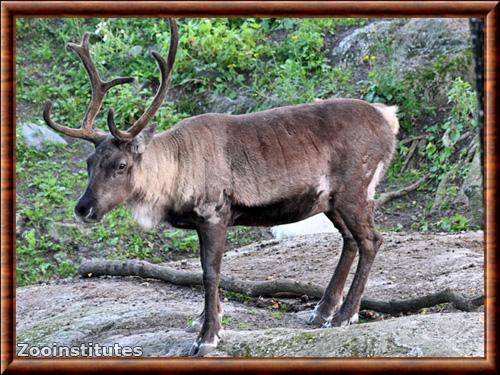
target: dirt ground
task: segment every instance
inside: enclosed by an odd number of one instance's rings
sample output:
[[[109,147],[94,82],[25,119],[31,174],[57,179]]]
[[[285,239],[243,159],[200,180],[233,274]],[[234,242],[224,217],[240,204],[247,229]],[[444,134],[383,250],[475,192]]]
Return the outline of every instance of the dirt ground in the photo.
[[[457,234],[388,233],[383,235],[384,241],[375,260],[365,292],[365,296],[384,300],[410,298],[447,288],[469,295],[481,294],[483,287],[483,231]],[[221,273],[243,279],[259,280],[289,279],[326,285],[331,277],[341,252],[342,240],[338,234],[300,236],[290,239],[265,241],[228,252],[224,256]],[[202,271],[198,259],[189,259],[165,264],[181,269]],[[352,267],[347,286],[355,271],[356,263]]]
[[[180,287],[153,280],[136,278],[103,277],[101,278],[64,280],[17,289],[17,340],[32,345],[52,344],[75,345],[90,341],[108,346],[117,341],[123,345],[142,345],[146,356],[184,355],[197,334],[183,332],[189,321],[201,311],[203,304],[203,293],[200,287]],[[473,313],[459,312],[448,306],[441,306],[423,311],[419,314],[400,317],[383,316],[383,321],[364,320],[348,328],[313,329],[304,322],[315,302],[298,299],[246,299],[223,292],[224,323],[226,335],[218,355],[283,356],[289,355],[336,356],[368,356],[376,348],[377,355],[393,356],[408,355],[424,356],[429,355],[483,355],[483,309]],[[484,285],[483,232],[470,232],[458,234],[384,234],[385,241],[378,254],[368,282],[365,297],[387,301],[420,296],[447,288],[471,297],[483,293]],[[224,257],[222,272],[226,275],[249,280],[285,279],[314,282],[324,285],[328,282],[340,254],[341,238],[335,235],[301,236],[293,239],[265,241],[227,252]],[[194,259],[166,263],[179,269],[200,270],[199,260]],[[299,341],[305,336],[313,335],[317,351]],[[330,333],[340,340],[338,346],[325,345]],[[353,334],[355,340],[362,340],[366,350],[360,351],[359,345],[352,346]],[[415,347],[401,351],[408,341],[418,343]],[[284,341],[290,344],[290,351],[284,349]],[[457,329],[465,334],[457,336]],[[406,343],[394,346],[392,342]],[[301,305],[300,309],[290,308]]]

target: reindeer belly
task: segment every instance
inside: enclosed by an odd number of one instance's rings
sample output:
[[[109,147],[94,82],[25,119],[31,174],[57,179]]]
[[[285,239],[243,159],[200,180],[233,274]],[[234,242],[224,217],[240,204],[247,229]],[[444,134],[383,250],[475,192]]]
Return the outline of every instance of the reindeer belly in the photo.
[[[266,203],[262,203],[257,205],[232,205],[231,209],[232,213],[232,225],[265,226],[284,224],[299,221],[318,213],[327,211],[329,207],[329,192],[323,191],[319,191],[315,188],[310,188],[301,193]]]

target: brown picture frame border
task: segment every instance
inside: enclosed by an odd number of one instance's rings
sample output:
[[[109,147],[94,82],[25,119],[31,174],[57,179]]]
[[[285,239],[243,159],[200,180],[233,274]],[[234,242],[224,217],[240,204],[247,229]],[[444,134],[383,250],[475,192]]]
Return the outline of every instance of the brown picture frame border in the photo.
[[[494,104],[498,102],[498,1],[287,1],[59,1],[4,1],[1,6],[1,252],[1,372],[9,373],[138,373],[188,373],[251,372],[274,373],[343,372],[360,372],[369,373],[382,371],[386,373],[467,372],[496,373],[498,348],[496,332],[497,320],[497,296],[496,283],[498,279],[497,230],[496,220],[497,206],[498,149],[497,110]],[[130,358],[26,359],[15,356],[15,118],[15,17],[233,17],[472,17],[483,18],[485,22],[484,183],[485,213],[485,309],[487,318],[485,322],[485,358],[476,358],[295,358]]]

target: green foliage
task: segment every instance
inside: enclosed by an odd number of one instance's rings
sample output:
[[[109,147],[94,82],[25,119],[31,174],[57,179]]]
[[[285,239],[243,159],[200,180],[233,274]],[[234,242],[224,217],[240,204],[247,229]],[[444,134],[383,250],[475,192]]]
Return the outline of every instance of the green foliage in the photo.
[[[372,67],[368,74],[368,81],[366,86],[362,92],[364,101],[386,103],[390,105],[396,104],[399,107],[398,116],[402,129],[408,129],[412,127],[417,116],[427,112],[431,109],[428,103],[419,99],[414,81],[405,77],[401,77],[399,72],[400,67],[395,57],[395,41],[377,41],[372,49],[371,53],[382,55],[388,61],[384,64],[378,66],[375,55],[366,55],[364,60],[369,63]]]
[[[449,217],[444,217],[439,220],[436,225],[440,230],[448,232],[454,232],[463,231],[467,229],[467,225],[470,220],[464,216],[460,214],[455,214]]]
[[[64,277],[72,276],[76,274],[76,269],[71,267],[70,261],[67,260],[57,261],[58,257],[64,257],[64,250],[60,244],[53,242],[50,236],[43,235],[39,235],[36,230],[33,228],[24,232],[21,236],[16,239],[16,261],[17,265],[16,270],[16,279],[17,285],[21,286],[49,280],[55,276]],[[52,257],[57,260],[54,264],[46,259],[47,255]]]
[[[77,275],[78,271],[77,267],[72,261],[68,260],[64,260],[59,264],[57,272],[61,278],[71,277]]]
[[[477,121],[475,117],[478,109],[476,94],[471,85],[460,77],[456,77],[451,83],[447,90],[448,106],[447,116],[441,121],[425,128],[428,134],[425,140],[425,146],[418,149],[418,154],[426,162],[421,164],[421,171],[409,171],[406,175],[413,175],[414,180],[424,174],[428,176],[428,182],[437,185],[444,179],[451,181],[459,181],[468,173],[466,156],[467,150],[458,143],[464,133],[477,131]],[[456,213],[447,215],[433,223],[421,218],[420,222],[415,222],[411,229],[423,231],[434,230],[455,232],[470,229],[471,225],[469,219],[461,214]],[[430,195],[425,205],[430,212],[435,196],[441,202],[439,210],[447,213],[454,209],[453,204],[459,189],[457,185],[451,185]],[[389,180],[402,182],[404,178],[399,172],[410,149],[405,145],[400,145],[398,149],[398,155],[388,170],[387,174]]]
[[[287,311],[288,307],[289,306],[285,303],[281,303],[279,307],[280,311],[283,313],[285,313]]]
[[[306,19],[302,20],[286,20],[274,29],[286,29],[290,31],[284,40],[270,41],[266,49],[262,50],[262,54],[266,56],[266,64],[255,65],[252,80],[252,88],[253,96],[259,99],[264,99],[261,104],[256,106],[256,109],[263,109],[272,105],[277,95],[279,104],[293,104],[310,101],[316,98],[324,98],[333,95],[337,96],[343,92],[342,88],[346,86],[351,76],[350,72],[332,67],[328,62],[326,55],[322,52],[324,48],[324,38],[327,33],[334,34],[337,26],[345,24],[360,24],[366,21],[361,19]]]
[[[146,259],[150,257],[151,256],[151,252],[150,248],[145,242],[142,236],[136,234],[135,233],[129,241],[128,247],[129,251],[129,255],[133,258]]]
[[[170,231],[165,233],[165,237],[169,239],[172,243],[172,246],[176,249],[182,251],[194,251],[198,250],[199,244],[198,237],[196,233],[193,234],[192,232],[177,230],[173,230],[175,231]]]
[[[255,234],[253,228],[249,227],[235,226],[237,227],[231,227],[228,231],[226,238],[226,245],[230,245],[234,247],[240,247],[248,245],[255,242]]]
[[[449,127],[453,126],[458,127],[461,131],[464,127],[473,128],[477,128],[477,120],[475,116],[477,111],[477,97],[475,92],[469,83],[461,79],[463,78],[457,77],[453,82],[448,92],[448,102],[454,106],[452,106],[448,120],[450,124],[448,124]],[[460,136],[454,132],[450,137],[453,144]]]
[[[283,312],[279,311],[273,311],[271,314],[272,318],[276,320],[283,320]]]
[[[233,318],[230,315],[224,314],[221,320],[222,325],[225,326],[229,325],[233,322]]]
[[[226,298],[229,300],[240,302],[246,302],[251,300],[252,298],[247,295],[241,293],[229,291],[224,291],[224,298]]]
[[[458,76],[452,83],[448,93],[448,103],[452,106],[447,118],[441,123],[428,128],[431,133],[431,136],[422,155],[430,161],[430,172],[435,176],[441,176],[452,169],[459,167],[450,161],[455,151],[454,147],[465,129],[473,129],[477,127],[477,122],[474,117],[477,112],[477,98],[469,83],[464,81]]]
[[[477,110],[477,101],[476,94],[471,85],[458,76],[451,84],[447,92],[449,110],[446,118],[442,122],[427,126],[426,130],[429,134],[425,143],[425,147],[418,150],[419,155],[428,161],[428,171],[432,179],[439,180],[450,170],[460,168],[464,172],[463,168],[455,163],[456,153],[455,145],[466,130],[473,130],[477,128],[477,121],[475,117]],[[402,108],[402,112],[406,113],[407,119],[411,119],[415,116],[422,114],[408,109],[413,100],[399,99],[399,89],[391,90],[390,85],[380,92],[390,94],[375,94],[378,96],[371,96],[372,91],[368,91],[369,99],[375,101],[387,101],[389,97],[395,98],[397,104],[401,100],[406,103]],[[409,150],[408,145],[398,145],[397,155],[387,172],[388,180],[401,180],[400,172]],[[375,71],[375,75],[383,81],[385,74]],[[404,124],[405,114],[401,114],[401,124]],[[372,87],[378,88],[386,86],[377,84]],[[408,92],[410,88],[406,87],[402,92]],[[413,120],[407,123],[413,124]]]
[[[184,19],[179,22],[180,42],[172,84],[190,92],[191,99],[182,96],[174,103],[165,103],[155,117],[161,129],[166,129],[189,115],[203,112],[203,104],[210,95],[235,97],[238,91],[245,87],[256,100],[256,108],[263,108],[272,104],[265,99],[271,94],[278,95],[283,103],[293,103],[335,93],[340,83],[345,83],[349,77],[348,73],[331,68],[322,52],[325,32],[334,33],[336,26],[366,22],[361,19],[309,19],[288,21],[279,19]],[[29,102],[38,114],[47,98],[54,99],[54,120],[74,127],[80,122],[90,97],[90,90],[86,74],[76,55],[63,49],[67,41],[78,42],[85,31],[91,32],[91,52],[97,67],[106,80],[119,75],[137,77],[135,84],[117,86],[106,98],[103,108],[116,108],[117,123],[125,128],[142,113],[153,97],[151,81],[158,79],[158,70],[148,51],[155,49],[166,55],[169,42],[169,28],[166,19],[29,19],[17,18],[16,25],[19,30],[23,30],[32,37],[18,40],[17,79],[17,100]],[[282,28],[293,30],[281,44],[265,38],[265,33]],[[105,128],[104,115],[97,117],[97,127]]]

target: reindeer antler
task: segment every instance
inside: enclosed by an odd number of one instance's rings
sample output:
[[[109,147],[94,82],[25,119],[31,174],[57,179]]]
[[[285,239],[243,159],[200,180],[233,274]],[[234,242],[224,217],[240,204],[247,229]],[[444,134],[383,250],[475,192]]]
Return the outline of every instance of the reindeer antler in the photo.
[[[113,87],[120,84],[131,83],[135,79],[131,77],[121,77],[108,81],[102,81],[90,55],[89,44],[89,33],[85,33],[82,41],[80,45],[72,43],[68,43],[67,48],[76,53],[80,58],[88,74],[91,83],[92,97],[86,111],[80,128],[70,128],[57,123],[50,118],[52,106],[52,102],[48,100],[45,105],[43,115],[45,122],[52,128],[62,133],[72,137],[84,139],[92,142],[96,144],[106,137],[106,134],[97,130],[93,129],[93,124],[96,116],[100,111],[104,97],[107,91]]]
[[[108,111],[108,126],[113,136],[118,139],[124,141],[131,141],[136,135],[140,133],[159,109],[165,98],[169,87],[171,71],[175,60],[178,44],[178,31],[176,22],[172,19],[169,19],[170,29],[170,43],[167,61],[157,52],[152,52],[152,55],[157,62],[161,73],[161,84],[151,104],[135,123],[126,131],[117,130],[114,120],[114,112],[112,108]]]

